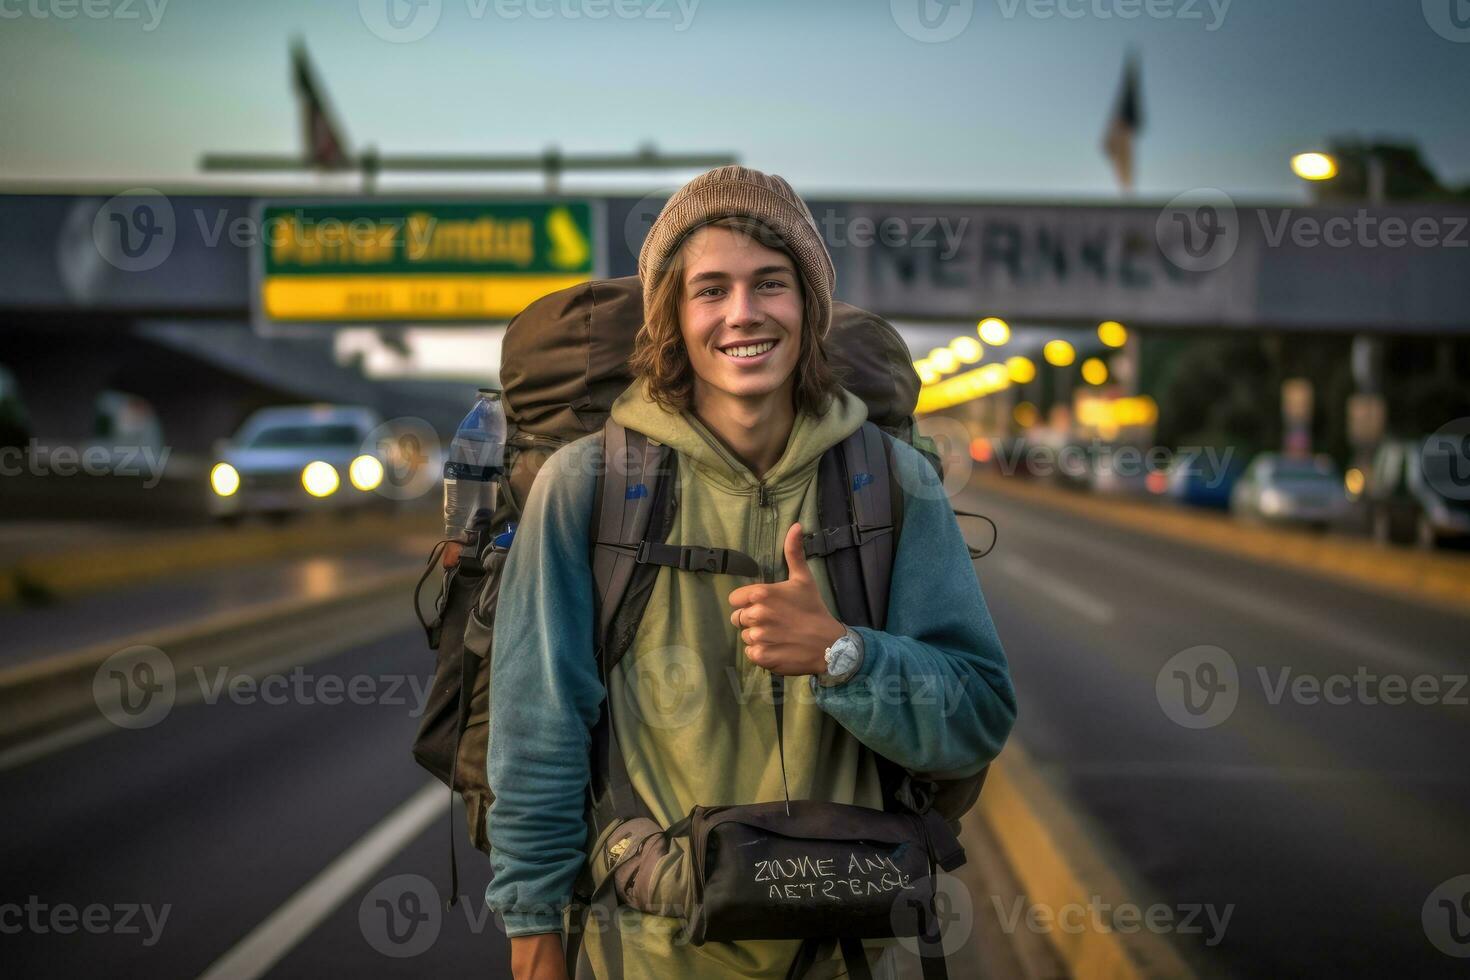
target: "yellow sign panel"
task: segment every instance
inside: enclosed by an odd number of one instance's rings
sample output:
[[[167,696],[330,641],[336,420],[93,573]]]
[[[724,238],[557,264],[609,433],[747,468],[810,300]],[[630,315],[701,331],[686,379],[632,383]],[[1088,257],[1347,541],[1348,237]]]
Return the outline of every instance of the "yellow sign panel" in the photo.
[[[273,276],[262,285],[263,309],[269,319],[286,321],[336,321],[362,319],[508,319],[535,300],[551,292],[586,281],[587,275],[571,275],[387,276]]]
[[[595,244],[598,235],[591,201],[520,201],[428,202],[347,201],[324,204],[274,204],[262,208],[263,246],[259,251],[258,308],[261,321],[327,323],[416,321],[471,322],[511,318],[542,295],[592,279],[601,267]]]

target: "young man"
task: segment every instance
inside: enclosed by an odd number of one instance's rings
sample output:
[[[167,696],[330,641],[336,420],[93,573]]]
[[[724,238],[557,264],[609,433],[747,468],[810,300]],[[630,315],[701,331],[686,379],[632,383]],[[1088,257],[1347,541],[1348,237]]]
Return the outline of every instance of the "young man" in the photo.
[[[668,541],[738,549],[758,561],[762,579],[661,568],[632,646],[602,686],[593,652],[594,612],[588,542],[600,433],[558,450],[535,479],[505,571],[495,630],[488,781],[496,797],[488,820],[494,874],[486,899],[506,922],[516,980],[564,978],[563,913],[588,856],[584,812],[589,773],[589,736],[605,696],[633,789],[664,829],[698,806],[810,798],[881,807],[875,752],[915,771],[973,775],[999,753],[1016,714],[1005,660],[950,504],[927,462],[906,444],[895,447],[896,472],[905,491],[905,520],[894,563],[886,632],[843,625],[822,559],[804,559],[801,529],[817,527],[817,472],[820,456],[864,423],[866,406],[834,381],[824,353],[834,282],[832,263],[809,210],[783,179],[733,165],[698,176],[669,199],[639,254],[646,312],[632,364],[637,379],[611,410],[614,420],[669,446],[678,454],[679,503]],[[623,975],[630,977],[784,977],[799,944],[785,941],[688,945],[673,917],[637,914],[622,927]],[[687,880],[675,848],[655,881],[651,904],[679,908]],[[769,673],[784,677],[785,778],[777,756]],[[587,934],[590,962],[602,977],[598,935]],[[883,691],[943,691],[931,698],[884,696]]]

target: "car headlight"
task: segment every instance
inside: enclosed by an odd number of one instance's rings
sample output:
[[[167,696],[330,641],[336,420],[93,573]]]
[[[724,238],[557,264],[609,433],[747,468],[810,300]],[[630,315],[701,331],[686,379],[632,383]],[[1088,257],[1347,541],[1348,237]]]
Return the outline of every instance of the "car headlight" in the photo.
[[[231,464],[224,462],[219,462],[210,470],[210,485],[214,492],[221,497],[227,497],[236,493],[240,485],[240,477],[238,472]]]
[[[384,474],[384,468],[380,460],[371,455],[360,455],[352,461],[349,467],[349,478],[353,486],[359,490],[365,492],[374,490],[381,484]]]
[[[1285,508],[1286,500],[1281,492],[1273,488],[1267,488],[1261,492],[1259,499],[1260,508],[1263,513],[1270,514],[1275,514],[1280,512]]]
[[[335,468],[326,462],[318,460],[310,463],[302,470],[301,479],[302,484],[306,491],[313,496],[321,498],[329,496],[337,490],[340,484],[340,478]]]

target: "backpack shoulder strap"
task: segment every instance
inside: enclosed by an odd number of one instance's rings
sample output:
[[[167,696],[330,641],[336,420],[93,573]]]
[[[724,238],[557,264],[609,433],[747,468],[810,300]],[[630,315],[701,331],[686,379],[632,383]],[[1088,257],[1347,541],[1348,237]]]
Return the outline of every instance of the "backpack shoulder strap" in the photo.
[[[614,636],[613,625],[641,567],[636,555],[640,544],[649,538],[651,525],[657,533],[670,503],[665,476],[670,475],[676,458],[669,448],[610,419],[604,424],[602,457],[598,467],[590,540],[597,628],[596,642],[600,659],[610,653],[609,642]],[[623,651],[619,651],[601,666],[609,671]],[[657,511],[660,519],[653,521]]]
[[[628,649],[641,617],[660,566],[684,570],[759,576],[758,562],[739,550],[687,544],[666,544],[677,506],[677,455],[669,447],[609,419],[604,426],[604,454],[598,476],[590,546],[598,610],[598,641],[605,671],[612,669]]]
[[[903,497],[893,472],[889,439],[872,421],[867,423],[825,453],[819,463],[819,530],[803,535],[806,557],[825,557],[841,619],[849,625],[882,629],[886,621],[889,588],[902,518]]]

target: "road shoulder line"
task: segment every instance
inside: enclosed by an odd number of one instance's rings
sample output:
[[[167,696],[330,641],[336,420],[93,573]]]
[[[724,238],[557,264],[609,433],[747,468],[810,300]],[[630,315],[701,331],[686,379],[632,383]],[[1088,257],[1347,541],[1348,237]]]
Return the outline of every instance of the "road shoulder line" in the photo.
[[[253,980],[266,974],[284,956],[310,934],[356,890],[414,839],[421,835],[449,804],[449,796],[443,784],[431,781],[332,862],[201,974],[200,980]]]
[[[1025,749],[1013,738],[992,766],[977,810],[998,844],[1031,907],[1048,910],[1054,916],[1066,907],[1088,907],[1097,895],[1113,906],[1138,900],[1074,814],[1072,805],[1044,780]],[[1162,980],[1166,978],[1191,978],[1197,975],[1165,937],[1141,929],[1130,932],[1089,928],[1071,931],[1053,926],[1046,934],[1069,975],[1080,980]]]

